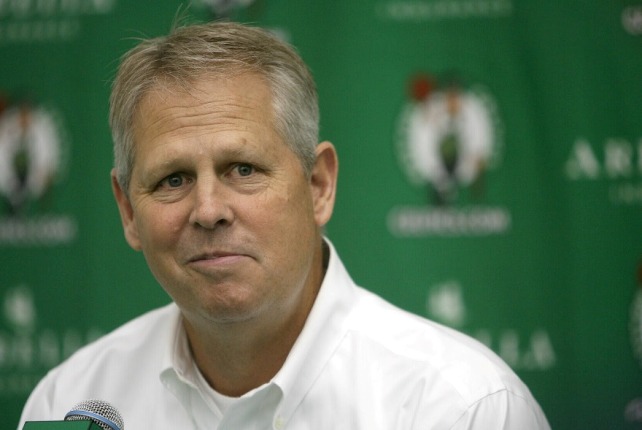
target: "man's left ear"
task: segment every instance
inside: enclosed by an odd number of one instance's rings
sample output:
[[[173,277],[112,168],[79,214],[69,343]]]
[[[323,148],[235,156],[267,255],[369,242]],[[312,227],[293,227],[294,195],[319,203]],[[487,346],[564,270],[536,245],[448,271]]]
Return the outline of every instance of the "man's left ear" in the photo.
[[[333,145],[329,142],[325,141],[317,145],[316,150],[316,160],[312,171],[311,180],[311,186],[314,209],[315,220],[318,226],[322,227],[330,220],[333,210],[336,192],[338,173],[338,160],[336,151]]]

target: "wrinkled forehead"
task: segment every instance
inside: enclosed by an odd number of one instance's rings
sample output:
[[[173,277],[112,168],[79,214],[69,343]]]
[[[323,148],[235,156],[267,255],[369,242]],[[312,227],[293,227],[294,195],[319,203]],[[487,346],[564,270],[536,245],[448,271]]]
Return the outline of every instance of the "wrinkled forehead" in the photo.
[[[223,118],[233,118],[238,115],[250,115],[258,119],[269,121],[274,126],[273,95],[266,79],[261,74],[245,72],[234,76],[205,75],[187,82],[183,81],[178,83],[171,80],[163,80],[155,83],[143,94],[139,100],[132,119],[132,127],[135,134],[139,133],[142,127],[154,126],[163,129],[164,121],[172,116],[176,119],[182,118],[186,122],[197,121],[208,115]]]
[[[271,86],[266,74],[259,69],[246,64],[228,63],[227,62],[218,66],[204,71],[199,69],[195,70],[184,70],[185,68],[175,70],[167,70],[155,77],[148,87],[142,94],[141,99],[151,93],[166,93],[169,95],[180,95],[189,94],[196,97],[202,94],[202,87],[209,87],[209,85],[202,85],[217,81],[221,86],[240,77],[263,82],[271,91]]]

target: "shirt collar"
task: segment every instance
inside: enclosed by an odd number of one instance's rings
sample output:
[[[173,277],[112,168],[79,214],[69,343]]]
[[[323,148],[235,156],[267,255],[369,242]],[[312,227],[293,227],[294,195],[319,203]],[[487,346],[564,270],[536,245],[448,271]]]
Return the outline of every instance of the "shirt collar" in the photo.
[[[167,342],[165,344],[165,350],[162,357],[160,376],[161,380],[168,389],[176,394],[177,388],[180,383],[186,384],[192,388],[196,388],[195,379],[195,375],[193,375],[193,362],[182,320],[182,316],[177,306],[172,304],[174,311],[172,314],[173,322],[170,326]]]
[[[278,387],[283,395],[279,413],[281,419],[287,422],[325,366],[347,331],[346,322],[354,295],[353,282],[338,256],[334,247],[330,241],[325,239],[329,254],[327,269],[321,286],[310,313],[301,332],[282,367],[270,383],[251,391],[242,397],[250,397],[268,387]],[[185,397],[186,390],[197,388],[194,364],[179,310],[174,304],[175,310],[175,320],[163,358],[160,377],[166,387],[180,399]]]
[[[280,412],[281,417],[287,422],[325,366],[347,332],[347,320],[353,301],[354,291],[353,282],[338,256],[330,240],[324,239],[329,251],[329,263],[321,287],[303,329],[292,348],[284,364],[273,380],[283,391],[284,397]]]
[[[183,323],[182,315],[178,320],[174,330],[174,340],[171,346],[171,359],[172,367],[180,378],[194,386],[195,386],[195,377],[196,379],[194,364]]]

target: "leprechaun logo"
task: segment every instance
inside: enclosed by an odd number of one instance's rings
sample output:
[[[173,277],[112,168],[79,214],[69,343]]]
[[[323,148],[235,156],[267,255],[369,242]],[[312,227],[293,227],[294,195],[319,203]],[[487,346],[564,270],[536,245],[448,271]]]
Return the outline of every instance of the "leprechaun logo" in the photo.
[[[638,287],[636,290],[634,298],[631,305],[630,318],[630,330],[631,342],[634,354],[640,365],[642,368],[642,262],[640,262],[637,268],[637,272],[636,274]]]
[[[411,185],[425,189],[426,196],[424,206],[399,206],[392,209],[388,216],[388,227],[395,236],[454,235],[481,235],[502,233],[510,227],[510,214],[506,209],[486,204],[488,173],[500,165],[503,146],[502,129],[496,104],[488,91],[480,86],[465,85],[462,80],[452,76],[440,78],[428,75],[420,75],[410,80],[410,95],[403,107],[397,123],[396,149],[401,167]]]
[[[56,200],[53,192],[63,179],[66,170],[69,148],[69,142],[64,131],[60,115],[56,109],[36,104],[24,98],[10,104],[0,96],[0,245],[38,246],[45,245],[49,246],[71,242],[76,237],[78,228],[75,217],[62,213],[56,213]]]
[[[486,171],[496,166],[500,155],[499,140],[500,134],[495,104],[488,93],[479,88],[465,88],[457,78],[447,78],[440,81],[433,77],[422,75],[413,79],[411,83],[411,97],[404,108],[399,121],[398,151],[403,169],[413,184],[427,186],[429,190],[431,200],[438,205],[452,204],[457,201],[461,190],[467,187],[477,198],[484,194],[484,179]]]
[[[632,350],[635,358],[642,368],[642,261],[638,264],[636,273],[637,287],[630,308],[629,320],[630,324],[629,331]],[[625,407],[624,415],[627,421],[637,423],[642,423],[642,397],[638,396],[630,400]]]
[[[209,7],[212,13],[215,18],[223,18],[228,17],[234,12],[239,9],[246,8],[256,1],[254,0],[199,0],[199,3],[205,6]]]
[[[20,100],[20,102],[0,108],[0,197],[10,215],[19,215],[25,212],[30,203],[43,202],[54,184],[62,172],[64,146],[62,131],[56,114],[53,110],[33,105],[29,100]]]

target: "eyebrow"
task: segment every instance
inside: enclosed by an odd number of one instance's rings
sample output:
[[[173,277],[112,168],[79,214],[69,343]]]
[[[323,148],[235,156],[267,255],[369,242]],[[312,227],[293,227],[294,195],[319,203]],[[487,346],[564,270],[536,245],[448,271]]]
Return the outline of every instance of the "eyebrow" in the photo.
[[[253,148],[257,147],[261,150],[261,145],[251,144],[247,139],[242,138],[240,143],[229,142],[225,143],[221,143],[222,147],[215,149],[215,159],[244,158],[249,158],[253,160],[263,158],[270,152],[266,150],[262,151],[258,151]],[[182,165],[191,164],[194,159],[194,153],[188,150],[182,150],[174,148],[167,150],[164,156],[160,157],[155,157],[151,165],[148,164],[146,170],[163,169],[169,169],[175,165]],[[203,156],[212,158],[206,152]]]

